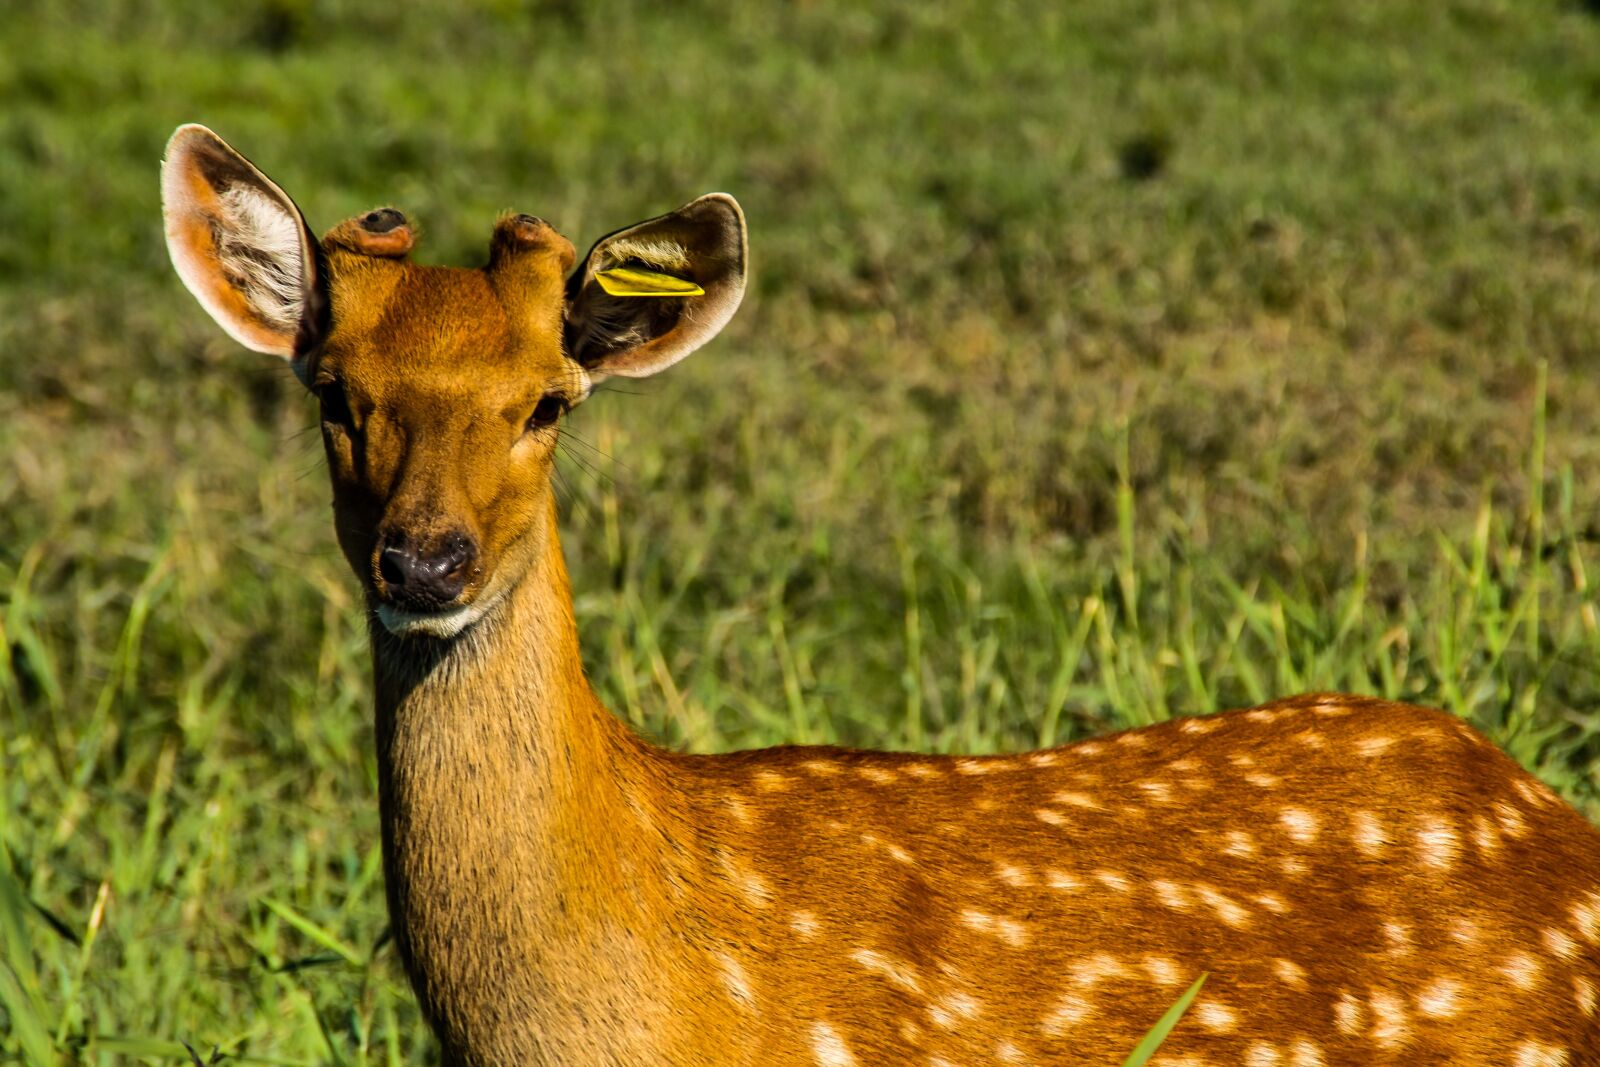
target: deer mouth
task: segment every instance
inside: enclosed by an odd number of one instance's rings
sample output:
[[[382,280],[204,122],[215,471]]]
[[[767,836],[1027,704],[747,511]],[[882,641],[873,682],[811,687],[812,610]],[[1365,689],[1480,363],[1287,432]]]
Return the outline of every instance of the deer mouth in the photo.
[[[403,608],[393,603],[381,602],[376,607],[375,614],[379,622],[389,633],[402,638],[422,636],[444,639],[454,638],[478,621],[492,607],[492,602],[480,598],[465,604],[434,610],[418,610]]]

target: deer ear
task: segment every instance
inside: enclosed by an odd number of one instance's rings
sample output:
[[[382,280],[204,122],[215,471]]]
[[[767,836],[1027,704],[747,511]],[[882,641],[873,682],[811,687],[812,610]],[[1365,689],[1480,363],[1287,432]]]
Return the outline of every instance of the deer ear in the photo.
[[[733,197],[715,192],[698,198],[678,210],[616,232],[598,241],[568,282],[565,333],[567,352],[596,379],[612,375],[641,378],[667,368],[713,338],[733,315],[742,298],[746,281],[747,241],[744,215]]]
[[[168,250],[179,276],[208,313],[237,341],[250,349],[298,361],[321,337],[326,305],[318,286],[315,242],[297,206],[277,185],[208,128],[190,124],[177,129],[168,144],[162,170],[162,197]]]

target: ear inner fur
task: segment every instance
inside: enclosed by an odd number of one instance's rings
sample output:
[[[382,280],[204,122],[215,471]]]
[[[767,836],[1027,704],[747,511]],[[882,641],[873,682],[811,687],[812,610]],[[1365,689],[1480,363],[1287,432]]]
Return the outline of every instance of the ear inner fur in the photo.
[[[324,323],[324,302],[319,290],[315,247],[299,210],[281,188],[203,125],[180,126],[169,142],[161,172],[166,236],[171,257],[180,277],[214,319],[235,339],[250,348],[297,361],[315,343]]]

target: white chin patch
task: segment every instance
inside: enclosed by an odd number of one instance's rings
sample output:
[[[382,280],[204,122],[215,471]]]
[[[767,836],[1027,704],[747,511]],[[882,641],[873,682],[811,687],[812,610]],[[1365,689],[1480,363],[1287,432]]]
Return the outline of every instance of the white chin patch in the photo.
[[[390,633],[399,636],[425,635],[440,638],[454,637],[481,617],[490,606],[487,600],[482,598],[472,603],[446,611],[425,613],[411,613],[387,604],[378,605],[376,614],[379,620]]]

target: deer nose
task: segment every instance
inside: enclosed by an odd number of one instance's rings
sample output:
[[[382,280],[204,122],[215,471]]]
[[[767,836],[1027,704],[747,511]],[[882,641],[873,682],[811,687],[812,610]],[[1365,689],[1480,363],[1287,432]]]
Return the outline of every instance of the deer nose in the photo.
[[[388,598],[398,606],[413,610],[437,610],[448,605],[459,596],[466,584],[477,555],[476,547],[470,538],[460,533],[451,533],[429,550],[425,550],[406,537],[385,538],[378,554],[378,571]]]

